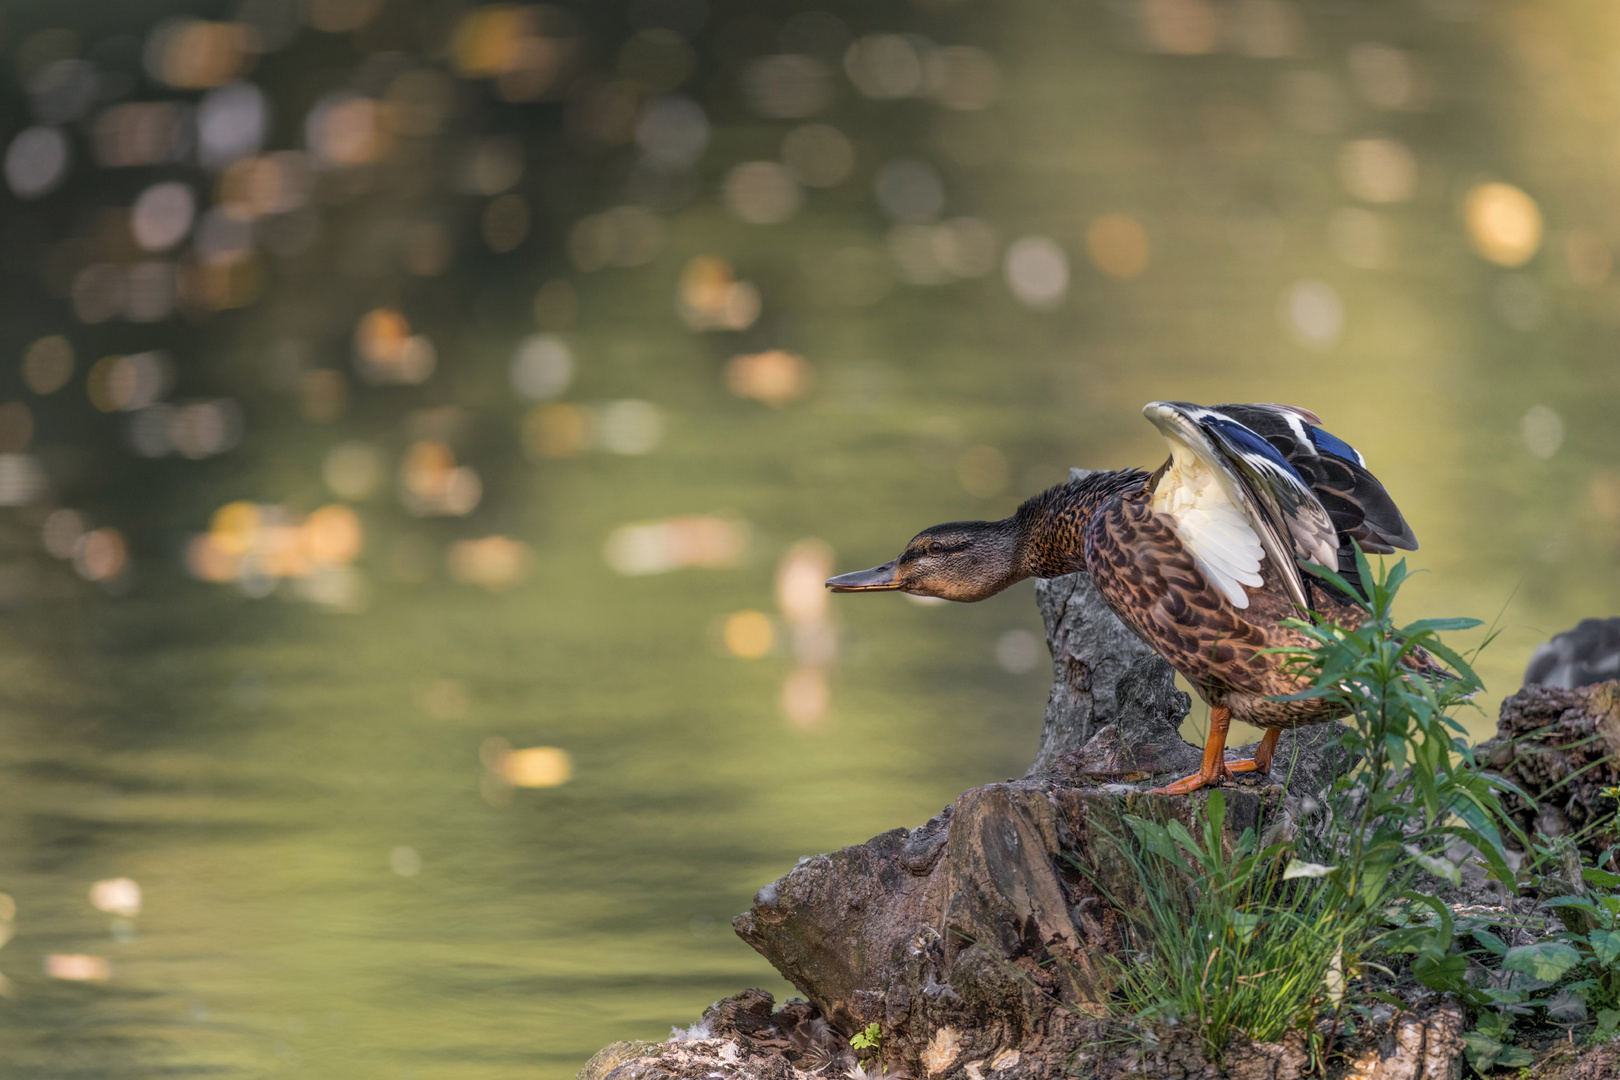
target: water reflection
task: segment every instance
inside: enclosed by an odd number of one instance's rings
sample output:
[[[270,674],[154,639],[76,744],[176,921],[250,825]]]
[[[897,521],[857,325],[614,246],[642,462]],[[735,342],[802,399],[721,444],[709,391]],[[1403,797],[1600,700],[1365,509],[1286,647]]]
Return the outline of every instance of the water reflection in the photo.
[[[1500,13],[1453,0],[1325,17],[1289,0],[1155,0],[1041,13],[931,0],[885,14],[842,3],[795,12],[695,0],[448,6],[403,0],[243,0],[205,13],[161,3],[147,22],[26,5],[11,19],[3,152],[8,386],[0,391],[0,661],[6,667],[0,868],[3,987],[0,1039],[17,1076],[110,1069],[347,1076],[566,1074],[605,1040],[657,1036],[725,992],[774,979],[723,924],[794,858],[927,818],[966,785],[1021,771],[1036,739],[1045,665],[1027,586],[981,605],[830,604],[818,584],[832,566],[873,564],[930,521],[998,516],[1072,465],[1155,465],[1164,451],[1136,413],[1151,398],[1294,401],[1318,409],[1387,478],[1424,542],[1413,614],[1506,614],[1481,670],[1505,692],[1534,641],[1620,603],[1620,445],[1615,408],[1611,128],[1620,116],[1602,75],[1620,41],[1581,11]]]

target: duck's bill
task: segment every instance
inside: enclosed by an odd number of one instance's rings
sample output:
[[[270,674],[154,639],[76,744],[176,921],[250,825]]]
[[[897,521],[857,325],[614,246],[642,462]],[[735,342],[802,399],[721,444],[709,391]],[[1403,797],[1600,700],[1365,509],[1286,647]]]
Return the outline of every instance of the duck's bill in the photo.
[[[902,584],[898,569],[898,559],[871,569],[837,576],[829,579],[826,584],[830,590],[837,592],[900,590]]]

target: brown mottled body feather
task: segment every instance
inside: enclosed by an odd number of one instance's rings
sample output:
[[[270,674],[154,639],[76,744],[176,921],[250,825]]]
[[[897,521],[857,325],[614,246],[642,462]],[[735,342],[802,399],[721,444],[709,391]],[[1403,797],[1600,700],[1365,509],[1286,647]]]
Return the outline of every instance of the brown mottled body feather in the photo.
[[[1207,581],[1165,517],[1152,511],[1147,485],[1116,494],[1092,507],[1083,530],[1084,567],[1110,607],[1194,686],[1208,704],[1230,708],[1233,718],[1259,727],[1286,729],[1333,719],[1342,713],[1326,700],[1278,701],[1271,698],[1296,692],[1309,685],[1282,671],[1284,658],[1265,649],[1309,644],[1305,636],[1281,623],[1286,619],[1303,617],[1280,586],[1274,566],[1263,564],[1264,587],[1250,591],[1250,607],[1240,610]],[[1345,626],[1359,625],[1362,609],[1325,590],[1316,590],[1318,615]]]

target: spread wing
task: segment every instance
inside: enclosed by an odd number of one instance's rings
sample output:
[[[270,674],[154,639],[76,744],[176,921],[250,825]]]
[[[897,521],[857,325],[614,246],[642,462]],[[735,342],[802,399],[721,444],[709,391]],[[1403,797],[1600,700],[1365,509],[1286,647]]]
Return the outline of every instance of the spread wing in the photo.
[[[1306,410],[1280,404],[1219,405],[1212,409],[1263,437],[1304,480],[1328,515],[1337,534],[1337,560],[1312,560],[1336,569],[1353,584],[1360,586],[1350,539],[1368,552],[1387,554],[1397,549],[1418,550],[1418,540],[1383,484],[1366,469],[1364,457],[1353,447],[1319,427],[1320,419]]]
[[[1260,585],[1260,559],[1270,555],[1291,597],[1302,607],[1311,607],[1299,564],[1309,562],[1337,568],[1357,585],[1351,538],[1368,551],[1388,552],[1397,547],[1416,549],[1416,538],[1381,484],[1368,472],[1358,451],[1321,429],[1316,415],[1296,407],[1265,404],[1201,406],[1178,402],[1155,402],[1143,410],[1171,443],[1172,459],[1155,482],[1154,507],[1175,519],[1177,532],[1208,578],[1240,609],[1248,606],[1244,585]]]

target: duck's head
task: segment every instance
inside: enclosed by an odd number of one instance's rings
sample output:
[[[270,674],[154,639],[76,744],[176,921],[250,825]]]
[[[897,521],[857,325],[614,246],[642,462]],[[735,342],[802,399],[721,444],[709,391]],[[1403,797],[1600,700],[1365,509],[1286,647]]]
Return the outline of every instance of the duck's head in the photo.
[[[1020,533],[1011,518],[1003,521],[950,522],[932,527],[916,535],[897,558],[874,568],[830,578],[826,584],[834,592],[896,591],[963,602],[981,601],[1029,575],[1024,563]]]

